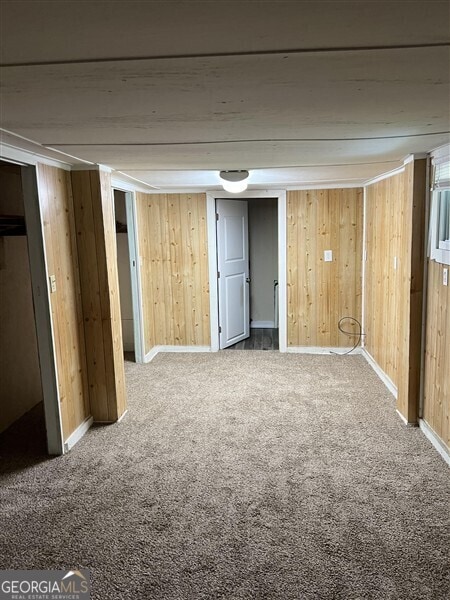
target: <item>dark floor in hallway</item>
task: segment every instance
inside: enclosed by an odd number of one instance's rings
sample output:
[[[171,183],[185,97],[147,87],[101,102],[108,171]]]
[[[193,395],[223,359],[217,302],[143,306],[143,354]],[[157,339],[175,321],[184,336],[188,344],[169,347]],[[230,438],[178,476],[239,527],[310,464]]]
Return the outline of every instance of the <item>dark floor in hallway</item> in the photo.
[[[260,328],[250,329],[250,337],[226,349],[230,350],[279,350],[279,338],[278,329]]]

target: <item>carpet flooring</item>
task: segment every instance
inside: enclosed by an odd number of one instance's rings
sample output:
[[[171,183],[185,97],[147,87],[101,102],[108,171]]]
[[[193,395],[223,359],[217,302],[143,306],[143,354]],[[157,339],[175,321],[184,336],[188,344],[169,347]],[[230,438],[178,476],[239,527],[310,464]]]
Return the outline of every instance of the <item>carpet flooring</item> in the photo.
[[[362,357],[311,356],[262,351],[236,351],[211,354],[159,354],[150,365],[125,364],[130,410],[119,424],[93,427],[67,456],[49,459],[42,455],[40,441],[31,442],[33,428],[14,431],[15,451],[6,443],[9,433],[0,440],[0,569],[89,568],[91,575],[93,600],[320,600],[343,599],[442,600],[450,598],[448,562],[450,490],[447,465],[418,429],[405,427],[395,412],[394,400]]]

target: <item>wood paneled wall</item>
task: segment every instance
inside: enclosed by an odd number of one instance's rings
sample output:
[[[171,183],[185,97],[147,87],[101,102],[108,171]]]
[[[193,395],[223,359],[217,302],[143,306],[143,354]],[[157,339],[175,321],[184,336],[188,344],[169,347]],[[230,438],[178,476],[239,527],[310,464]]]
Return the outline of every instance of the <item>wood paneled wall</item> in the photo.
[[[72,179],[79,259],[80,265],[85,337],[91,412],[96,422],[114,422],[126,411],[126,399],[117,265],[114,211],[110,175],[102,171],[72,171]]]
[[[399,318],[406,309],[402,304],[401,286],[402,276],[401,271],[405,270],[406,262],[401,254],[403,222],[406,204],[405,187],[405,174],[401,173],[368,186],[366,192],[366,257],[365,280],[365,347],[380,367],[398,388],[398,360],[400,348],[399,331]]]
[[[365,318],[366,348],[397,388],[397,408],[409,423],[417,423],[420,388],[420,365],[425,224],[426,160],[416,160],[408,163],[403,172],[367,187],[366,202],[366,249],[367,253],[365,295]]]
[[[85,355],[85,345],[78,261],[70,173],[61,169],[39,164],[37,170],[40,203],[43,225],[48,274],[56,277],[56,291],[50,295],[62,421],[64,441],[90,414]]]
[[[400,256],[404,265],[400,270],[401,279],[400,286],[400,300],[399,337],[400,347],[398,369],[398,389],[397,408],[409,423],[417,423],[420,397],[422,325],[424,260],[425,238],[426,171],[426,159],[409,161],[405,167],[405,194],[406,204],[403,215],[400,250]]]
[[[157,345],[210,346],[210,320],[206,201],[206,194],[187,194],[153,195],[138,193],[136,197],[139,246],[140,257],[145,339],[145,354]]]
[[[425,365],[424,402],[423,418],[441,439],[448,448],[450,448],[450,428],[449,424],[450,410],[450,286],[443,286],[443,270],[446,266],[429,260],[428,271],[427,315]]]
[[[351,316],[361,321],[363,213],[363,192],[361,188],[344,189],[295,191],[287,193],[287,296],[288,346],[352,347],[355,339],[338,332],[338,322],[342,317]],[[333,262],[324,262],[324,250],[333,250]],[[346,322],[345,327],[351,330],[351,324]]]

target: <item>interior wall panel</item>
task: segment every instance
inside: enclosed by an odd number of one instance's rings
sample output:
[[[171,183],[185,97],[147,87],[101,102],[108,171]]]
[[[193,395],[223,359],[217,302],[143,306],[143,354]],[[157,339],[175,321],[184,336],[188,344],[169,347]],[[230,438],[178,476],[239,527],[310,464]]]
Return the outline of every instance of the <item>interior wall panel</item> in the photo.
[[[150,194],[136,193],[138,231],[144,320],[145,354],[157,345],[210,346],[210,327],[208,253],[206,213],[206,194]]]
[[[43,224],[48,276],[54,276],[56,288],[50,296],[55,345],[59,389],[64,440],[90,415],[90,411],[85,356],[85,345],[78,259],[70,172],[43,164],[39,164],[37,168],[39,195]]]
[[[406,202],[404,172],[368,186],[366,190],[366,253],[365,280],[365,347],[377,363],[397,387],[399,382],[398,373],[398,358],[400,347],[398,319],[403,308],[401,304],[402,297],[400,293],[401,271],[406,263],[401,256],[400,246],[402,235],[402,220]]]
[[[367,254],[365,286],[365,344],[367,350],[397,388],[397,408],[408,423],[417,423],[420,387],[421,337],[424,254],[426,176],[426,159],[408,161],[403,172],[366,187],[366,250]]]
[[[80,266],[86,352],[91,409],[95,422],[114,422],[126,411],[126,398],[118,279],[116,243],[116,234],[110,174],[102,171],[72,171],[72,176],[78,251]]]
[[[363,192],[361,188],[290,191],[287,195],[287,296],[288,346],[351,347],[355,339],[338,331],[338,322],[342,317],[351,316],[361,321],[362,273],[361,267],[363,228]],[[332,250],[332,262],[324,262],[324,250]],[[345,327],[352,331],[358,330],[346,321]]]
[[[443,286],[443,270],[445,266],[430,260],[428,268],[427,315],[425,365],[424,398],[423,418],[440,438],[449,449],[450,447],[450,428],[449,424],[450,410],[450,286]]]

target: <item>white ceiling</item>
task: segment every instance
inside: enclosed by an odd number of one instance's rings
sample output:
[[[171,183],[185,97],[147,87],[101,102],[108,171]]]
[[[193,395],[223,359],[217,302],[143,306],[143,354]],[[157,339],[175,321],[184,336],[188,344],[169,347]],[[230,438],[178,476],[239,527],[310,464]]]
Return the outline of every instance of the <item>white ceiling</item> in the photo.
[[[2,142],[75,164],[84,161],[103,164],[160,189],[218,188],[220,169],[250,169],[250,188],[285,187],[321,183],[360,183],[400,165],[407,154],[426,152],[450,141],[449,42],[449,1],[280,1],[136,2],[132,1],[46,2],[2,1],[1,8],[1,114]]]

